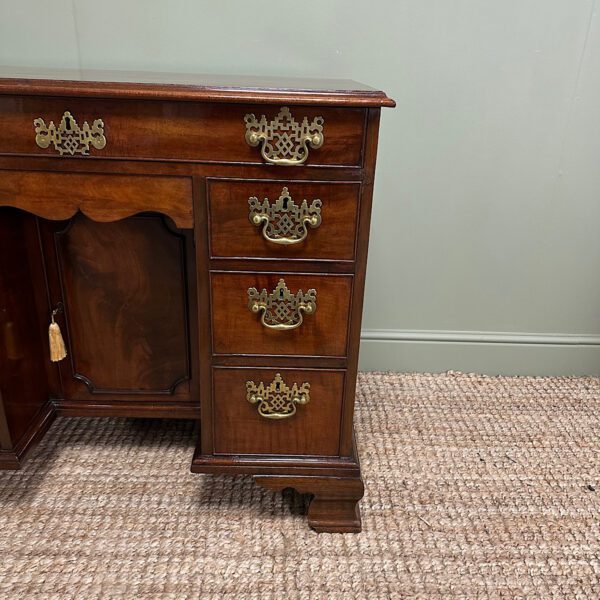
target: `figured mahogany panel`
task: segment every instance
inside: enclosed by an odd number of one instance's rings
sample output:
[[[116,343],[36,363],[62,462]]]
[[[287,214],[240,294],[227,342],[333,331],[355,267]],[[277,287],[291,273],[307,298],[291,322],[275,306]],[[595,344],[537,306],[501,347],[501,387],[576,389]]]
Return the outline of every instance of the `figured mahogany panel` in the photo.
[[[181,228],[193,228],[192,190],[191,177],[134,176],[30,171],[20,171],[0,170],[0,205],[17,207],[44,218],[54,220],[65,220],[80,211],[91,219],[102,222],[115,221],[144,211],[156,211],[167,215]]]
[[[334,276],[314,274],[244,273],[233,273],[213,272],[211,276],[211,287],[213,330],[213,350],[214,354],[337,356],[345,356],[346,350],[352,281],[352,276]],[[317,291],[316,312],[304,316],[302,325],[292,330],[275,330],[263,327],[259,316],[248,309],[248,289],[254,287],[260,292],[264,287],[270,294],[282,277],[293,295],[300,289],[305,293],[312,287]]]
[[[344,371],[274,369],[250,369],[214,368],[213,373],[214,447],[215,454],[267,454],[336,456],[339,452],[339,438],[344,379]],[[270,383],[278,372],[290,387],[294,384],[310,383],[310,401],[306,404],[298,406],[297,412],[292,417],[281,419],[269,419],[259,415],[257,405],[249,402],[246,397],[246,381]]]
[[[179,383],[190,379],[187,300],[184,237],[167,228],[161,216],[138,216],[110,224],[96,223],[78,214],[64,230],[54,235],[66,318],[69,357],[61,363],[66,399],[82,397],[81,381],[92,394],[122,394],[128,396],[150,394],[173,394]]]
[[[352,261],[354,253],[360,186],[355,183],[329,183],[304,181],[222,180],[207,181],[210,217],[211,255],[215,257],[245,257],[323,259]],[[309,208],[314,200],[320,200],[321,223],[315,229],[306,224],[306,238],[301,242],[290,245],[281,245],[268,240],[262,235],[263,225],[257,226],[249,220],[249,197],[256,197],[262,204],[266,198],[274,206],[285,187],[294,205],[300,208],[305,199]]]
[[[49,325],[40,321],[48,318],[48,312],[40,313],[40,306],[44,306],[45,292],[40,251],[37,236],[35,218],[16,209],[0,209],[0,449],[5,450],[15,449],[36,421],[49,398],[48,384],[46,375],[47,339],[42,332]]]
[[[84,161],[98,158],[157,159],[170,160],[174,159],[195,161],[263,163],[259,147],[250,147],[245,140],[246,126],[244,120],[245,114],[254,113],[258,119],[264,114],[269,122],[276,117],[281,107],[269,105],[231,104],[209,104],[182,102],[67,98],[0,96],[0,154],[27,154],[39,156],[59,156],[52,145],[45,149],[36,146],[33,120],[42,117],[47,125],[52,120],[57,127],[65,111],[69,111],[81,128],[85,120],[91,125],[97,119],[103,120],[106,145],[102,150],[91,148]],[[359,108],[299,106],[291,109],[295,119],[300,122],[306,116],[310,122],[317,116],[323,116],[325,141],[320,149],[310,150],[306,165],[334,165],[357,166],[361,164],[366,111]]]

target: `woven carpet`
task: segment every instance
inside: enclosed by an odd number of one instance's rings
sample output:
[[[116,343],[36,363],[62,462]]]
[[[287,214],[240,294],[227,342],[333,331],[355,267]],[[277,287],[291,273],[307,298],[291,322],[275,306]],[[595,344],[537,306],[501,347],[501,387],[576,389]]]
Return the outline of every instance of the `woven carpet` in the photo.
[[[356,423],[366,487],[362,504],[363,534],[316,534],[308,529],[302,513],[306,499],[289,492],[281,496],[256,487],[249,477],[230,478],[193,475],[188,472],[195,440],[194,424],[188,422],[108,419],[58,419],[23,471],[0,473],[0,598],[128,598],[334,599],[339,598],[600,598],[600,378],[498,378],[452,373],[438,375],[369,373],[360,377]]]

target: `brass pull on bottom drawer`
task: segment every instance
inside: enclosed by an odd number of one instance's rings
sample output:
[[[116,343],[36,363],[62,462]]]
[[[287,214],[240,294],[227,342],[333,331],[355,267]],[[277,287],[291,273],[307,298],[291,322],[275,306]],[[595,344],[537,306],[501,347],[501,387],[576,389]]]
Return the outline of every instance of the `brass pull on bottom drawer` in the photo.
[[[270,384],[266,385],[261,381],[258,384],[253,381],[246,381],[247,399],[251,404],[258,404],[258,412],[262,417],[272,419],[282,419],[291,417],[296,413],[298,404],[303,405],[308,404],[310,400],[310,383],[306,382],[299,385],[295,382],[291,388],[285,383],[281,375],[277,373],[274,379]]]

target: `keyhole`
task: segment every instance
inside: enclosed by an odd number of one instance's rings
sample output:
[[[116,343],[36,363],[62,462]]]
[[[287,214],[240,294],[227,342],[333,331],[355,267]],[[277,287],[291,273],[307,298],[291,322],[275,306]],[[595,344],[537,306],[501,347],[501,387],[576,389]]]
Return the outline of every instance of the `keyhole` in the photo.
[[[284,210],[287,210],[288,204],[288,199],[286,196],[283,200],[283,206]]]
[[[283,299],[284,297],[284,290],[282,289],[280,289],[280,299]]]
[[[278,381],[276,384],[276,391],[278,392],[280,391],[280,387],[281,385]]]

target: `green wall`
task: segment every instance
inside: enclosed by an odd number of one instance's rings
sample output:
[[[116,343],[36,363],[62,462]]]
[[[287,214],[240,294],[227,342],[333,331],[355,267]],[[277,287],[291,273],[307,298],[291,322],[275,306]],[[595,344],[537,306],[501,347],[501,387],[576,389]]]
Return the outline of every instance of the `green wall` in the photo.
[[[407,371],[438,371],[450,369],[491,373],[548,374],[600,373],[600,17],[594,0],[414,0],[346,1],[148,0],[1,0],[0,5],[0,63],[8,65],[163,70],[214,73],[314,76],[353,78],[383,89],[399,102],[396,110],[384,110],[364,321],[362,368]]]

